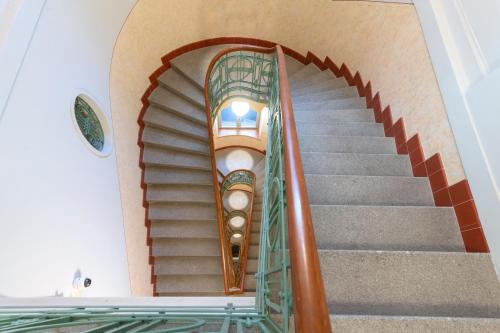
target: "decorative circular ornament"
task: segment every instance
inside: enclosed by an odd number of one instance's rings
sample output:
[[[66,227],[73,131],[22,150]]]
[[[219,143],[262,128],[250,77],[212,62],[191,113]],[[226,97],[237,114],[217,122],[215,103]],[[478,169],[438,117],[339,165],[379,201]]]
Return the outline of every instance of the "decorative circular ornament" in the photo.
[[[82,134],[92,147],[101,152],[103,151],[105,141],[104,132],[101,124],[95,112],[89,104],[81,97],[77,96],[75,100],[74,109],[75,118],[79,128]]]
[[[226,166],[229,171],[233,171],[239,169],[251,170],[254,165],[254,160],[251,154],[244,150],[237,149],[230,152],[227,156],[225,162]]]
[[[232,235],[230,241],[232,243],[240,243],[242,239],[242,234],[238,233],[236,233]]]
[[[249,200],[248,196],[245,192],[236,190],[238,191],[232,191],[228,198],[228,202],[231,209],[236,210],[242,210],[247,207],[248,203],[249,205]]]
[[[244,225],[246,221],[244,217],[240,216],[235,216],[231,218],[229,222],[230,222],[231,227],[235,228],[236,229],[240,229]]]
[[[103,157],[110,155],[112,148],[112,136],[108,120],[96,101],[88,93],[84,92],[84,93],[75,94],[71,99],[71,117],[76,130],[83,144],[93,153],[98,156]]]

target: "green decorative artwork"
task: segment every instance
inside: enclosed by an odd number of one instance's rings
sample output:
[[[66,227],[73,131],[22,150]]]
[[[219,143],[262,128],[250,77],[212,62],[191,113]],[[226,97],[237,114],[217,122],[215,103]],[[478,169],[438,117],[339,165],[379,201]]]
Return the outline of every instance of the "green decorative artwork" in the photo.
[[[104,134],[103,129],[99,120],[96,114],[90,105],[82,98],[78,96],[75,100],[74,108],[75,116],[77,123],[81,132],[87,141],[98,151],[102,151],[104,147]]]

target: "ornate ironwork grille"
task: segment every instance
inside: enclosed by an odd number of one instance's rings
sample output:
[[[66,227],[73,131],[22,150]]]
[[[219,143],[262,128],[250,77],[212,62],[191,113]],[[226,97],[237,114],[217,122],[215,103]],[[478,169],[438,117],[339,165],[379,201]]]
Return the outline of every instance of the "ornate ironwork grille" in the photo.
[[[74,109],[75,117],[80,130],[83,135],[88,142],[98,151],[102,151],[104,147],[104,132],[100,122],[96,114],[90,105],[82,98],[78,96],[75,100]]]

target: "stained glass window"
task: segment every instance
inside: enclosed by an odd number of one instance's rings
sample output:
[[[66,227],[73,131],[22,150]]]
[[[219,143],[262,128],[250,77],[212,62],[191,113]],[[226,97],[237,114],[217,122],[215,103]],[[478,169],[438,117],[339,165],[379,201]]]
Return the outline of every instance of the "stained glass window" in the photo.
[[[104,147],[104,134],[103,129],[99,120],[96,114],[90,105],[82,98],[78,96],[75,100],[74,110],[77,123],[83,135],[90,144],[98,151],[102,151]]]

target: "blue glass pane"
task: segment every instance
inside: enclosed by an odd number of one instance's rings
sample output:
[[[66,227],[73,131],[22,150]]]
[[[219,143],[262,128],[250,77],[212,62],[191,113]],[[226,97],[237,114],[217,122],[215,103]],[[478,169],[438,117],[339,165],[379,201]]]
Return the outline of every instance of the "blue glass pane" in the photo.
[[[237,116],[232,111],[231,107],[227,107],[220,112],[221,127],[226,128],[237,128]],[[257,128],[257,118],[258,114],[255,110],[251,109],[240,119],[241,127],[248,128]]]
[[[222,127],[236,127],[237,123],[236,124],[237,119],[236,115],[232,112],[231,107],[227,107],[229,108],[222,109],[220,117],[221,117],[221,123]]]
[[[249,110],[249,112],[241,118],[241,127],[249,127],[253,128],[257,127],[256,124],[257,116],[257,112],[254,110]]]

